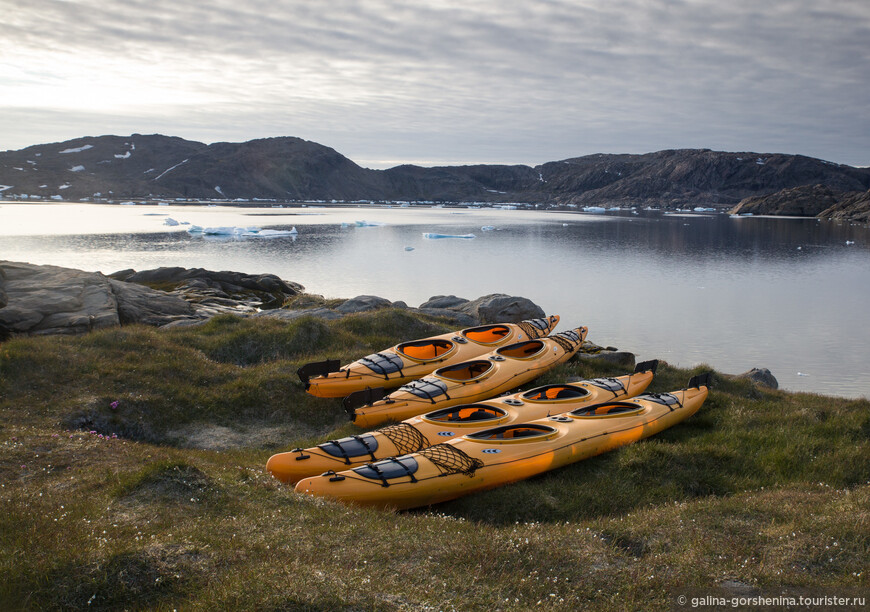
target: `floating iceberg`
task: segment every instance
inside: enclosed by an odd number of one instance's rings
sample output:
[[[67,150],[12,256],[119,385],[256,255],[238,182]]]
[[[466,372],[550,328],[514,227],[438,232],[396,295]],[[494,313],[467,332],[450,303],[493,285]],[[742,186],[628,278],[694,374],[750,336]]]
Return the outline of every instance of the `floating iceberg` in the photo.
[[[488,225],[486,226],[482,226],[481,229],[483,231],[493,231],[495,230],[495,226]]]
[[[592,206],[588,206],[583,208],[584,212],[603,213],[607,211],[604,207]]]
[[[422,236],[427,239],[438,239],[453,238],[468,239],[472,239],[477,238],[475,234],[454,235],[450,234],[430,233],[423,233]]]
[[[372,227],[383,226],[387,224],[383,222],[374,222],[363,220],[359,220],[354,222],[357,227]]]
[[[191,234],[199,234],[203,233],[203,229],[201,226],[195,225],[190,225],[190,227],[188,227],[186,231]]]
[[[165,219],[164,220],[164,225],[169,226],[178,226],[179,222],[170,217],[169,217]]]
[[[298,233],[294,228],[290,230],[278,230],[264,229],[260,230],[256,233],[246,233],[242,235],[246,236],[273,237],[283,237],[290,236],[295,238]]]
[[[411,246],[405,246],[404,249],[406,251],[411,251],[415,250],[415,247]]]

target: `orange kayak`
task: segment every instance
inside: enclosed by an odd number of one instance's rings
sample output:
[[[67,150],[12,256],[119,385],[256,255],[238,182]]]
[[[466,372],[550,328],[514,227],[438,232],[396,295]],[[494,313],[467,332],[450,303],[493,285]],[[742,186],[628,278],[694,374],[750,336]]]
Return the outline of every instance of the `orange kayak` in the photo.
[[[390,458],[339,472],[330,472],[298,481],[295,491],[361,505],[389,509],[405,509],[430,505],[521,480],[638,441],[677,424],[697,412],[708,395],[710,373],[692,378],[687,388],[666,393],[642,395],[631,399],[606,402],[527,422],[498,426],[462,436],[415,453]]]
[[[526,391],[471,404],[463,404],[433,411],[375,431],[328,441],[313,447],[275,454],[267,461],[266,468],[278,481],[294,483],[305,477],[317,475],[330,470],[341,470],[386,458],[416,452],[435,444],[492,427],[528,421],[610,400],[631,398],[643,392],[653,380],[658,361],[638,363],[634,373],[618,377],[583,380],[571,383],[546,385]]]
[[[546,337],[507,345],[477,359],[439,368],[432,374],[407,384],[382,399],[377,399],[368,392],[360,392],[364,405],[357,407],[352,400],[357,400],[354,394],[345,399],[345,406],[355,424],[364,427],[373,427],[389,421],[400,421],[435,409],[488,399],[522,385],[572,357],[579,349],[588,332],[587,328],[580,327]]]
[[[555,315],[545,318],[531,319],[516,323],[501,323],[474,327],[414,341],[404,342],[341,367],[338,360],[328,360],[304,365],[296,371],[309,393],[319,397],[344,397],[367,388],[394,388],[422,377],[443,366],[462,362],[490,353],[493,349],[513,343],[547,336],[559,323],[559,316]]]

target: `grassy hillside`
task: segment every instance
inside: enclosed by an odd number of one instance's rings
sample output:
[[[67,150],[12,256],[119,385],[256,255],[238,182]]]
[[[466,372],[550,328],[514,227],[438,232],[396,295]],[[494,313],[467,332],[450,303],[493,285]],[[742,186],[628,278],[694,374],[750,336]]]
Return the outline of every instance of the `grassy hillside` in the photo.
[[[263,467],[271,453],[362,431],[348,424],[339,401],[308,397],[295,375],[296,367],[311,360],[339,357],[345,362],[403,340],[448,331],[443,323],[390,309],[329,322],[305,318],[291,323],[219,317],[202,327],[170,330],[130,327],[75,337],[19,338],[0,343],[0,609],[386,610],[673,609],[679,594],[777,594],[782,586],[801,592],[866,593],[870,535],[870,402],[766,390],[716,374],[714,390],[698,415],[654,438],[530,480],[421,511],[383,513],[300,496],[271,478]],[[537,383],[625,373],[613,367],[574,359]],[[706,367],[683,370],[664,365],[650,391],[675,390]]]

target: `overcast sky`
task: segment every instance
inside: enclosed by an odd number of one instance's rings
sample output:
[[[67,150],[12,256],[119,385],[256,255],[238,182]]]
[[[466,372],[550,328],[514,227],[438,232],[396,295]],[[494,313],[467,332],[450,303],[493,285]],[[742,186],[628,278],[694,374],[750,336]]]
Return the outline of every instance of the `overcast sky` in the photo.
[[[381,168],[399,164],[521,163],[529,165],[599,152],[642,153],[672,148],[795,153],[853,165],[870,165],[870,0],[320,0],[0,0],[0,151],[100,134],[160,133],[208,143],[293,135],[329,146],[363,166]]]

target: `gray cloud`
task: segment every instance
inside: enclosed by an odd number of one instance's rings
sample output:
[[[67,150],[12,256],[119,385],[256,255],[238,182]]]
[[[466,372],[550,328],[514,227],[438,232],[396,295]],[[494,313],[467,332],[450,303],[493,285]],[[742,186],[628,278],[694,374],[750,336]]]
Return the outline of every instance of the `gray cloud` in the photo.
[[[677,146],[801,153],[845,163],[869,164],[870,64],[870,4],[836,0],[820,4],[803,0],[752,2],[614,0],[610,2],[555,0],[534,2],[446,0],[415,5],[392,0],[268,1],[216,0],[192,3],[163,0],[14,0],[3,37],[13,52],[0,58],[0,88],[20,93],[0,100],[0,149],[95,133],[162,132],[208,142],[291,134],[321,142],[368,166],[402,161],[535,163],[601,151],[642,152]],[[92,89],[97,100],[71,101]]]

